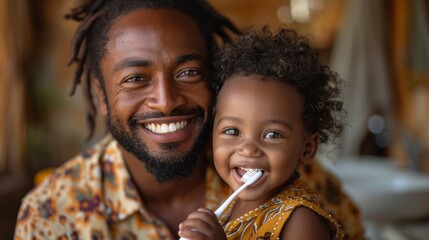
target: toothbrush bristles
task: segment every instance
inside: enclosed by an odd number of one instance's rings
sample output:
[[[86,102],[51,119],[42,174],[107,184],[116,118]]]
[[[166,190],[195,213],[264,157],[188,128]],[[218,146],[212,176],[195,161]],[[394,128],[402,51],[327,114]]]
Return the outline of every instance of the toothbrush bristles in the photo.
[[[242,182],[246,182],[250,180],[252,177],[261,172],[261,170],[259,169],[252,169],[248,170],[242,177],[241,180]]]

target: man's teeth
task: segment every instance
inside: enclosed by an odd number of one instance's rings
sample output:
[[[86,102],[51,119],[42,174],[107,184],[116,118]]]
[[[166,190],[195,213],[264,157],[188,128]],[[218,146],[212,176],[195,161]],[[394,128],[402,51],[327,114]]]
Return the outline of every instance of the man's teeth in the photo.
[[[173,123],[166,124],[168,123],[158,124],[152,123],[144,125],[146,126],[144,127],[151,131],[157,133],[168,133],[177,131],[182,129],[185,128],[188,122],[186,121],[182,121]]]

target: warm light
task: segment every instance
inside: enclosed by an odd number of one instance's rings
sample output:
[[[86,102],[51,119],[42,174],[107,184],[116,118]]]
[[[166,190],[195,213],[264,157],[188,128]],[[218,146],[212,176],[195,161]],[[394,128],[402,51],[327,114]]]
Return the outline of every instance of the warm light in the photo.
[[[309,0],[309,6],[311,9],[318,10],[322,10],[325,6],[324,1],[322,0]]]
[[[292,0],[290,1],[291,9],[291,16],[293,20],[300,23],[304,23],[309,21],[310,17],[310,9],[309,0]]]

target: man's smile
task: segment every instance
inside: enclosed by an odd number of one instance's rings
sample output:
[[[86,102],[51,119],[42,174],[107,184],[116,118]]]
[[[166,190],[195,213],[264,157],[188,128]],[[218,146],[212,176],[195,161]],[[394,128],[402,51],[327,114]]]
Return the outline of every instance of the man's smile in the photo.
[[[146,129],[147,129],[155,133],[161,134],[164,133],[168,133],[175,132],[182,129],[186,127],[188,123],[188,121],[176,121],[178,122],[164,123],[149,123],[144,125]]]

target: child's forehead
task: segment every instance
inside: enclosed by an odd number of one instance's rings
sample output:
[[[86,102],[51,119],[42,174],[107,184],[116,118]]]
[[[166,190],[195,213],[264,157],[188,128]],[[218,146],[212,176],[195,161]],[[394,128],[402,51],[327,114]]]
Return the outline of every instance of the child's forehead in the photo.
[[[292,85],[286,82],[282,81],[277,78],[268,76],[264,76],[256,74],[234,74],[226,80],[220,92],[225,91],[230,91],[235,90],[233,91],[245,90],[249,91],[252,87],[256,87],[262,91],[266,88],[270,89],[270,85],[286,86],[294,88]]]
[[[257,75],[239,75],[227,81],[221,90],[218,96],[218,103],[216,113],[216,118],[219,119],[229,118],[240,119],[240,122],[245,125],[262,126],[269,123],[276,122],[286,122],[297,127],[302,125],[301,118],[304,108],[304,101],[301,95],[292,85],[278,81],[277,79],[269,79],[263,78]]]
[[[223,102],[238,101],[238,100],[251,102],[260,101],[267,104],[274,102],[284,101],[288,102],[293,101],[302,101],[303,99],[299,91],[292,85],[274,78],[266,77],[254,74],[250,75],[241,75],[235,75],[226,81],[218,95],[218,101],[221,105]]]

